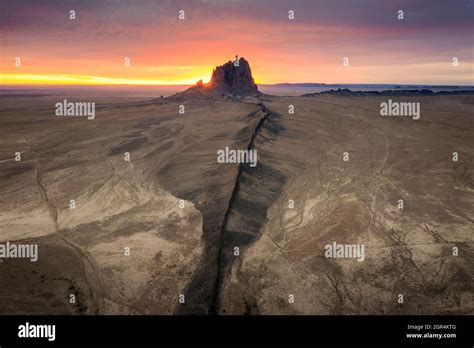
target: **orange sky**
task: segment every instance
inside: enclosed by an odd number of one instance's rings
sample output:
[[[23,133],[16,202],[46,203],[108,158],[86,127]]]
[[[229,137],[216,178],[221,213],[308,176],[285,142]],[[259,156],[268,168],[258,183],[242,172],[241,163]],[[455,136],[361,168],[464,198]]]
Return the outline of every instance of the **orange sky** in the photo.
[[[251,1],[231,1],[227,2],[199,1],[105,1],[101,2],[81,1],[21,1],[5,0],[5,15],[0,18],[0,84],[191,84],[200,79],[208,81],[214,66],[223,64],[238,54],[249,60],[256,83],[301,82],[351,83],[472,84],[474,67],[473,50],[472,12],[466,18],[466,11],[472,10],[472,2],[460,0],[457,7],[449,7],[436,1],[402,1],[389,5],[367,0],[355,5],[347,1],[262,1],[255,4]],[[397,8],[404,8],[405,21],[396,20]],[[70,9],[76,9],[76,20],[68,19]],[[288,9],[295,10],[295,20],[288,20]],[[184,9],[186,18],[182,20],[178,19],[179,9]],[[344,57],[349,58],[349,67],[343,67],[342,61]],[[453,67],[452,58],[458,57],[459,66]],[[16,57],[21,58],[21,66],[15,66]],[[130,60],[130,66],[125,66],[124,61],[127,56]]]

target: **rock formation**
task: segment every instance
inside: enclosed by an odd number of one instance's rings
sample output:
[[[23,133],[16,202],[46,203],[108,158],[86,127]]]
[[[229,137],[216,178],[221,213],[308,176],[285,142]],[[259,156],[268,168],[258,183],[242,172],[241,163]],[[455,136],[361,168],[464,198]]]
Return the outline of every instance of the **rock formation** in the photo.
[[[218,66],[213,70],[211,79],[209,83],[205,84],[201,80],[194,86],[183,92],[184,95],[193,94],[197,94],[221,96],[223,95],[246,96],[259,94],[257,86],[254,81],[248,61],[242,57],[240,58],[236,57],[235,61],[229,61],[222,66]]]

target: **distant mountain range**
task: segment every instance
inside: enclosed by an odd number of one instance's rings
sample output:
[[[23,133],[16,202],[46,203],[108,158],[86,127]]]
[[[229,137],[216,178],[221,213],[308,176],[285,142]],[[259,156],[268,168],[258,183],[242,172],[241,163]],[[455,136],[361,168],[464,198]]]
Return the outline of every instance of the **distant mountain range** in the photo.
[[[457,88],[474,88],[474,86],[470,85],[434,85],[412,84],[337,84],[315,83],[277,83],[275,84],[258,84],[261,86],[289,87],[299,87],[303,88],[314,87],[320,87],[351,88],[385,88],[408,89],[418,89],[437,88],[435,89],[444,88],[448,88],[452,89]]]

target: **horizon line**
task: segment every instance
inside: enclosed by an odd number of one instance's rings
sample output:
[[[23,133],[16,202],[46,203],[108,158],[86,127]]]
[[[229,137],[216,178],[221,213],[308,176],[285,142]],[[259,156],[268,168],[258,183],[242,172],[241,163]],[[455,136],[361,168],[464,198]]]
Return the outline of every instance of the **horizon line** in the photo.
[[[157,84],[99,84],[95,83],[91,84],[84,83],[76,84],[72,83],[61,84],[57,83],[43,84],[38,83],[28,84],[19,83],[15,84],[4,84],[0,82],[0,88],[7,87],[166,87],[193,86],[197,83]],[[314,85],[337,86],[357,86],[361,85],[370,86],[390,86],[394,85],[407,86],[428,86],[451,87],[474,87],[474,84],[469,85],[459,84],[448,84],[426,83],[401,83],[397,82],[391,83],[335,83],[313,82],[279,82],[275,83],[256,83],[256,85],[264,86],[289,85]]]

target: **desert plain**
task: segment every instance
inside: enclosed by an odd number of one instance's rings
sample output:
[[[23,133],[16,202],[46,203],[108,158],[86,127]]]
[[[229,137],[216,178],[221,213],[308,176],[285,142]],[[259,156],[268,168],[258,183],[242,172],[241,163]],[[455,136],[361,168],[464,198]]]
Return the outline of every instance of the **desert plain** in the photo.
[[[353,95],[346,92],[295,97],[260,95],[236,97],[180,94],[165,98],[116,98],[95,96],[95,119],[56,116],[54,105],[64,97],[55,95],[0,95],[0,242],[38,244],[39,260],[0,259],[0,314],[474,314],[474,98],[472,94],[397,96]],[[380,104],[388,100],[420,102],[421,119],[380,116]],[[227,148],[257,150],[258,166],[217,162],[217,151]],[[364,260],[325,257],[325,245],[335,243],[364,245]],[[15,160],[15,153],[21,153],[21,161]]]

